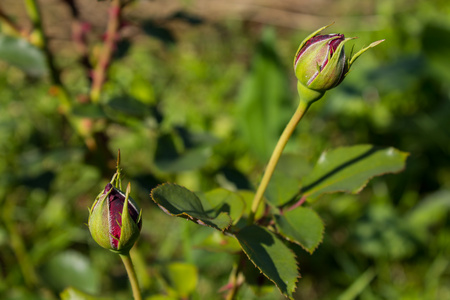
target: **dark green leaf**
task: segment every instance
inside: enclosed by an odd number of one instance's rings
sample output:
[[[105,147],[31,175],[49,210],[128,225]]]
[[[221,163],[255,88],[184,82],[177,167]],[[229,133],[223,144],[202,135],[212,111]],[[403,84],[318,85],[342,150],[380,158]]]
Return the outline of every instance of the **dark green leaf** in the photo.
[[[316,197],[324,193],[341,192],[357,193],[362,190],[369,180],[373,177],[388,173],[394,173],[403,170],[408,153],[402,152],[392,147],[386,148],[380,148],[370,145],[356,145],[358,146],[342,147],[327,152],[323,152],[312,172],[304,179],[301,193],[307,197]]]
[[[254,294],[260,297],[265,295],[274,291],[274,286],[272,282],[266,277],[261,272],[255,265],[251,263],[247,263],[244,267],[243,272],[245,279],[245,284],[249,285]]]
[[[275,284],[283,294],[292,299],[292,295],[295,289],[297,280],[299,273],[295,256],[293,252],[273,233],[264,228],[255,225],[251,225],[239,231],[235,235],[243,250],[249,258],[261,272]]]
[[[232,221],[228,213],[224,212],[217,212],[211,209],[206,211],[196,194],[179,185],[166,183],[157,187],[152,190],[151,195],[154,202],[165,212],[170,215],[185,218],[201,225],[204,225],[212,227],[222,231],[226,229],[230,226]]]
[[[0,59],[10,64],[19,68],[26,73],[32,76],[41,76],[45,74],[47,70],[46,62],[45,57],[42,51],[24,39],[9,36],[1,35],[0,33]]]
[[[322,240],[323,236],[324,226],[322,221],[315,211],[311,209],[302,207],[297,208],[286,212],[282,215],[276,215],[275,218],[277,226],[281,234],[293,242],[298,244],[311,253],[314,251]]]

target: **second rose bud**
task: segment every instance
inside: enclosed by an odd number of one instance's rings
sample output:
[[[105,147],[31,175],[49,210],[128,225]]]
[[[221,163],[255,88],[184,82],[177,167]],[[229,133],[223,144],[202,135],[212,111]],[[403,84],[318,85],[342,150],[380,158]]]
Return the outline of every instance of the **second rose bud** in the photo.
[[[306,38],[300,45],[295,56],[294,63],[294,68],[296,76],[300,84],[307,88],[315,91],[324,92],[340,84],[347,74],[353,62],[363,53],[367,50],[381,43],[383,40],[377,41],[353,55],[352,59],[347,59],[344,50],[344,44],[353,38],[345,38],[343,34],[339,34],[317,35],[323,30],[329,26],[325,26],[316,31]]]

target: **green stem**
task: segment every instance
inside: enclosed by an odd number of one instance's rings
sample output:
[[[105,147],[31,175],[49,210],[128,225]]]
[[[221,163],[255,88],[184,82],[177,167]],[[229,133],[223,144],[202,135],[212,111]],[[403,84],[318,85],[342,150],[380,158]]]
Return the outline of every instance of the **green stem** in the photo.
[[[256,212],[261,202],[270,180],[275,170],[276,166],[287,143],[299,122],[305,114],[310,106],[311,102],[305,101],[300,100],[299,106],[290,120],[279,139],[275,148],[269,161],[262,179],[254,197],[252,204],[251,211],[248,221],[249,225],[253,223]]]
[[[269,161],[262,179],[259,185],[253,200],[252,205],[247,224],[250,225],[254,222],[256,212],[261,202],[270,180],[275,170],[277,164],[288,141],[298,124],[312,104],[318,100],[324,95],[325,91],[318,91],[310,89],[306,87],[298,81],[297,84],[297,88],[300,99],[297,109],[281,135],[273,152]]]
[[[130,282],[132,289],[134,300],[142,300],[142,298],[139,287],[138,281],[137,279],[135,270],[130,256],[128,252],[127,254],[120,254],[120,256],[126,269]]]

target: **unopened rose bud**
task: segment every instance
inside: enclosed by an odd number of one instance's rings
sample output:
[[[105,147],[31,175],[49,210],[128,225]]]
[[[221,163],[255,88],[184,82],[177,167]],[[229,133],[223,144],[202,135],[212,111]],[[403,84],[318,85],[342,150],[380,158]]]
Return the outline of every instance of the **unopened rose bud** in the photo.
[[[306,41],[305,45],[301,48],[296,57],[295,64],[295,72],[298,79],[302,84],[311,89],[316,90],[327,90],[332,88],[338,84],[344,72],[345,64],[345,55],[343,46],[345,39],[343,34],[330,34],[328,35],[317,35]]]
[[[367,47],[354,54],[351,59],[347,59],[344,50],[344,44],[353,38],[345,38],[343,34],[339,34],[317,35],[324,29],[329,26],[325,26],[316,31],[306,38],[300,45],[295,56],[294,63],[294,70],[300,86],[299,91],[305,93],[306,89],[316,91],[321,95],[326,91],[340,84],[347,74],[354,61],[364,52],[382,42],[383,40],[378,41],[371,44]]]
[[[103,191],[97,197],[90,211],[89,220],[89,229],[94,240],[101,246],[114,252],[121,254],[128,253],[139,236],[142,225],[141,214],[140,210],[134,200],[129,196],[130,190],[130,184],[128,184],[126,195],[110,183],[108,183]]]

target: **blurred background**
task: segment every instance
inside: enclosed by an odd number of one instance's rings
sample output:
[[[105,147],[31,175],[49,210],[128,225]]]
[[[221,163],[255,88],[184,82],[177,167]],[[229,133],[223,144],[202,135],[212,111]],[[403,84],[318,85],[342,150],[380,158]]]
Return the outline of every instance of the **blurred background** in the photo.
[[[109,1],[79,0],[40,0],[43,24],[53,59],[74,106],[69,115],[63,113],[53,87],[43,53],[24,41],[26,35],[32,43],[32,24],[25,8],[26,1],[2,0],[0,4],[0,189],[0,299],[58,299],[65,288],[104,297],[88,299],[129,299],[130,295],[125,271],[118,257],[96,245],[87,229],[88,208],[113,174],[117,149],[121,150],[124,182],[132,181],[132,197],[143,207],[143,225],[141,237],[132,253],[142,287],[148,300],[154,294],[170,291],[171,299],[222,299],[218,290],[227,283],[235,256],[205,250],[201,243],[212,234],[212,230],[164,214],[149,198],[150,189],[163,182],[176,182],[192,190],[209,190],[217,187],[254,190],[278,137],[297,105],[296,80],[292,70],[292,62],[299,43],[314,30],[334,22],[326,32],[360,37],[346,44],[347,54],[382,38],[387,40],[361,57],[342,84],[325,95],[324,99],[313,105],[286,148],[286,152],[296,157],[299,169],[310,170],[322,151],[340,146],[367,143],[393,147],[411,153],[403,173],[376,178],[358,195],[337,194],[324,196],[312,204],[326,224],[324,241],[313,254],[301,253],[299,259],[301,276],[294,299],[450,299],[450,3],[446,0],[379,0],[367,1],[345,0],[240,0],[146,0],[124,1],[121,26],[98,106],[86,102],[90,87],[90,67],[100,56],[108,20]],[[171,280],[170,266],[182,266],[182,275],[194,285],[183,294]],[[268,288],[265,295],[257,296],[245,286],[240,299],[283,299],[277,290]],[[87,299],[70,297],[67,289],[63,299]],[[10,30],[8,23],[16,24],[17,30]]]

